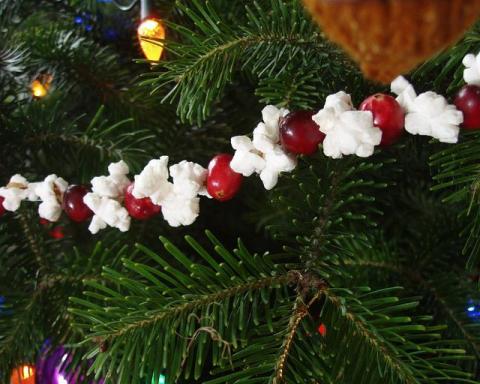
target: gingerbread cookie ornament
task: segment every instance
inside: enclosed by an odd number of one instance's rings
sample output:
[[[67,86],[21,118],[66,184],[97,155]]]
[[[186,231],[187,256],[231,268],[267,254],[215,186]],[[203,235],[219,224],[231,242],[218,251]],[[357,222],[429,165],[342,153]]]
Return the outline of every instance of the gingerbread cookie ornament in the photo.
[[[480,0],[303,0],[307,8],[329,38],[343,47],[352,58],[357,61],[366,77],[386,84],[399,75],[406,73],[431,56],[460,39],[466,31],[480,15]]]

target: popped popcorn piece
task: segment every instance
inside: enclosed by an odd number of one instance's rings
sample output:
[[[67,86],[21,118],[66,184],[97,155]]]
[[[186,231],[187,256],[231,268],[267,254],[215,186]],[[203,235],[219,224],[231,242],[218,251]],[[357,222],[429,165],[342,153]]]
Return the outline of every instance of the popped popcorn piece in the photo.
[[[103,176],[95,177],[91,180],[92,188],[92,192],[97,194],[101,196],[107,196],[111,198],[118,198],[122,196],[126,187],[130,184],[130,181],[126,175],[129,173],[129,168],[127,164],[122,160],[118,162],[110,164],[108,168],[109,176]]]
[[[168,156],[163,156],[158,159],[151,160],[145,167],[140,174],[134,177],[135,182],[134,187],[132,192],[134,197],[141,198],[149,197],[154,204],[161,205],[161,201],[170,193],[173,186],[168,180],[169,175],[168,170]]]
[[[463,113],[457,109],[454,105],[448,104],[447,100],[442,96],[434,92],[430,91],[421,94],[417,96],[413,87],[405,78],[399,76],[392,84],[392,91],[398,95],[397,99],[402,106],[406,110],[405,123],[405,128],[408,133],[429,136],[435,138],[444,143],[457,143],[460,129],[460,124],[463,123]]]
[[[88,229],[92,234],[96,234],[102,229],[106,228],[106,225],[117,228],[121,231],[124,232],[128,231],[130,224],[130,217],[127,210],[116,200],[111,198],[94,193],[87,193],[83,199],[84,203],[94,212],[94,215]]]
[[[36,183],[35,192],[42,202],[38,208],[39,216],[52,222],[56,222],[60,218],[62,211],[62,205],[63,195],[69,185],[64,179],[54,174],[47,176],[43,182]]]
[[[246,177],[250,176],[254,173],[260,173],[265,168],[266,164],[261,152],[254,147],[252,141],[246,136],[236,136],[231,138],[231,146],[235,149],[235,153],[231,162],[230,165],[233,171],[241,174]]]
[[[417,96],[416,92],[412,84],[407,81],[402,75],[392,81],[391,86],[391,92],[399,96],[396,99],[404,109],[406,113],[413,109],[414,104]]]
[[[279,127],[280,119],[290,112],[286,109],[279,109],[274,106],[270,105],[265,107],[262,111],[263,122],[259,123],[253,132],[253,140],[245,136],[238,136],[232,137],[231,141],[232,147],[236,150],[232,160],[230,166],[234,171],[247,177],[255,173],[259,174],[264,186],[267,190],[272,189],[277,183],[279,174],[283,172],[290,172],[296,167],[296,160],[294,156],[286,153],[279,144]]]
[[[334,110],[335,114],[340,114],[343,112],[354,110],[353,104],[351,100],[351,96],[344,91],[340,91],[335,94],[330,95],[325,99],[324,109],[330,108]]]
[[[275,145],[279,142],[279,120],[290,112],[286,109],[282,108],[279,109],[272,105],[269,105],[262,109],[262,115],[263,121],[258,124],[253,133],[253,144],[256,149],[262,152],[265,152],[273,150]]]
[[[162,212],[163,216],[170,226],[175,227],[182,225],[190,225],[195,221],[199,214],[199,203],[200,199],[197,197],[191,198],[187,198],[183,195],[178,195],[172,192],[166,199],[162,201]]]
[[[285,116],[289,113],[289,110],[284,108],[278,108],[272,105],[266,105],[262,110],[262,118],[267,130],[273,141],[278,142],[279,140],[279,134],[278,129],[279,123],[281,118]]]
[[[130,217],[127,211],[120,203],[124,196],[124,192],[130,181],[126,175],[129,173],[129,167],[123,160],[118,162],[110,164],[108,168],[109,176],[102,176],[93,178],[91,182],[92,186],[92,192],[86,194],[83,199],[84,203],[93,211],[94,215],[89,226],[89,231],[94,234],[108,226],[117,228],[123,232],[127,231],[130,226]]]
[[[265,153],[265,161],[266,165],[264,169],[260,172],[260,177],[263,183],[265,189],[270,190],[277,184],[280,173],[285,172],[290,172],[294,170],[297,164],[296,157],[290,154],[285,153],[281,147],[277,145],[274,149]]]
[[[20,206],[21,202],[29,197],[35,198],[34,194],[32,194],[32,190],[28,188],[29,184],[25,178],[19,174],[15,174],[10,178],[9,182],[6,187],[0,187],[0,194],[4,199],[2,206],[8,211],[16,211]]]
[[[205,183],[208,171],[200,165],[195,163],[186,161],[184,160],[177,164],[170,166],[170,175],[172,176],[175,193],[194,198],[198,194],[208,196]]]
[[[190,225],[195,221],[199,214],[199,204],[200,200],[197,196],[200,194],[207,194],[205,185],[205,181],[207,176],[207,170],[198,164],[186,161],[183,161],[170,167],[170,172],[173,182],[173,187],[168,195],[165,199],[161,201],[162,211],[163,216],[170,226],[176,227],[182,225]]]
[[[150,161],[141,173],[135,176],[135,183],[133,191],[134,197],[141,198],[147,197],[151,199],[153,203],[161,206],[163,216],[171,226],[189,225],[193,223],[199,214],[199,200],[198,195],[204,195],[210,197],[206,189],[205,183],[207,176],[207,170],[198,164],[191,162],[185,161],[172,165],[168,170],[168,157],[163,155],[160,159]],[[172,177],[172,182],[168,181],[169,173]]]
[[[357,111],[353,110],[351,99],[349,95],[342,91],[327,97],[324,108],[317,113],[312,118],[319,126],[320,131],[326,135],[323,144],[323,150],[325,155],[332,158],[340,158],[344,155],[349,155],[354,154],[360,157],[368,157],[373,154],[375,146],[380,144],[382,135],[382,131],[378,128],[374,126],[372,113],[369,111]]]
[[[37,201],[39,200],[39,196],[35,193],[37,186],[42,182],[30,182],[32,183],[28,183],[28,186],[25,192],[26,192],[26,200],[31,201]]]
[[[466,68],[464,69],[463,76],[464,80],[467,84],[474,85],[480,85],[480,53],[476,56],[473,54],[467,54],[464,58],[462,62]]]

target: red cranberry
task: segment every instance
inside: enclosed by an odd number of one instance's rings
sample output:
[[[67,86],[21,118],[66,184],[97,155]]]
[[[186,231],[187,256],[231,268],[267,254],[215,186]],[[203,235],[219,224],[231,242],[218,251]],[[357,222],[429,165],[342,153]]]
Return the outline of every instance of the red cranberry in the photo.
[[[124,203],[125,207],[130,215],[132,217],[139,220],[145,220],[150,218],[156,215],[161,212],[161,206],[154,204],[149,197],[143,198],[135,198],[132,193],[134,187],[134,183],[132,183],[125,189]]]
[[[312,120],[313,112],[311,111],[302,110],[291,112],[280,120],[280,139],[283,146],[289,153],[298,154],[310,155],[316,152],[319,144],[323,141],[325,135],[319,130],[319,126]]]
[[[233,156],[229,154],[219,154],[211,160],[208,167],[207,184],[207,192],[215,199],[221,201],[226,201],[231,199],[236,195],[240,188],[244,177],[241,174],[237,173],[231,169],[230,164]]]
[[[317,330],[318,332],[321,336],[325,337],[327,332],[327,328],[326,328],[325,324],[321,323],[318,327]]]
[[[0,217],[4,215],[5,211],[4,205],[3,207],[4,197],[2,196],[0,196]]]
[[[64,227],[62,226],[56,226],[49,232],[49,236],[55,239],[63,239],[65,236],[64,231]]]
[[[78,222],[82,222],[87,220],[92,217],[93,213],[88,206],[84,203],[83,198],[90,190],[86,186],[80,185],[70,185],[65,192],[63,198],[63,208],[69,218],[73,221]]]
[[[463,112],[464,121],[462,125],[465,129],[469,129],[474,130],[480,128],[480,87],[475,85],[466,85],[458,92],[455,98],[454,103],[458,110]]]
[[[380,145],[385,146],[395,143],[404,133],[405,113],[403,109],[396,99],[389,95],[379,93],[365,99],[360,106],[360,110],[372,112],[375,126],[379,128],[382,132],[382,139]]]

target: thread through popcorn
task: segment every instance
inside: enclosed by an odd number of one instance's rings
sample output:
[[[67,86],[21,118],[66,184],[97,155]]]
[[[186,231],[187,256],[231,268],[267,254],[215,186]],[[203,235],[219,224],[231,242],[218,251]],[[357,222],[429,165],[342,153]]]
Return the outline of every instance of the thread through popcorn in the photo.
[[[110,226],[124,232],[129,230],[132,216],[124,205],[126,189],[133,182],[132,196],[136,200],[148,199],[155,206],[160,206],[162,215],[169,225],[173,227],[192,225],[200,214],[200,197],[215,198],[206,191],[210,170],[196,163],[184,160],[170,166],[168,155],[150,160],[139,174],[129,177],[129,166],[122,160],[108,165],[108,175],[94,177],[91,181],[91,191],[83,195],[83,202],[93,213],[88,229],[93,235]],[[231,143],[234,153],[229,165],[232,171],[245,177],[257,174],[266,190],[270,190],[276,186],[282,173],[292,172],[297,167],[297,155],[286,150],[282,144],[280,128],[282,120],[291,112],[286,109],[268,105],[262,109],[262,119],[252,132],[252,136],[244,135],[231,137]],[[312,119],[323,136],[322,148],[325,156],[335,159],[350,155],[370,157],[382,140],[382,127],[376,125],[373,111],[354,109],[350,94],[340,91],[327,97],[323,107],[312,115]],[[396,95],[396,101],[404,112],[404,130],[410,134],[428,136],[444,143],[456,144],[465,114],[443,96],[431,91],[417,94],[413,86],[401,75],[391,83],[391,92]],[[16,212],[24,201],[39,202],[38,213],[41,218],[54,223],[61,218],[63,197],[69,186],[68,182],[55,174],[49,175],[41,182],[29,182],[21,175],[17,174],[11,177],[7,185],[0,188],[0,201],[6,211]],[[467,85],[480,85],[480,55],[467,54],[464,59],[464,80]]]

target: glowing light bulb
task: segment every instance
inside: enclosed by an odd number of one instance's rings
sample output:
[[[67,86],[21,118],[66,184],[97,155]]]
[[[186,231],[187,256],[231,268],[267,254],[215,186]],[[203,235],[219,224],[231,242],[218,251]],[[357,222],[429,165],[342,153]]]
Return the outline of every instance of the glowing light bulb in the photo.
[[[34,375],[33,374],[34,372],[32,367],[30,366],[26,366],[26,365],[22,367],[22,379],[27,379]]]
[[[162,55],[163,49],[163,43],[159,41],[155,42],[145,40],[145,39],[152,40],[163,40],[165,37],[165,29],[163,25],[160,20],[153,18],[148,18],[143,21],[139,26],[137,31],[140,44],[142,50],[145,56],[149,60],[154,61],[158,61]]]
[[[46,96],[47,92],[47,90],[45,86],[38,80],[34,80],[31,85],[32,92],[33,96],[40,98]]]
[[[27,365],[22,365],[13,370],[10,379],[10,384],[34,384],[35,382],[35,369],[33,366]]]
[[[51,82],[54,76],[46,74],[43,74],[39,76],[31,83],[31,89],[32,95],[36,98],[42,98],[46,96],[50,87]]]
[[[475,308],[474,306],[471,306],[467,308],[467,311],[472,312],[476,309]]]

